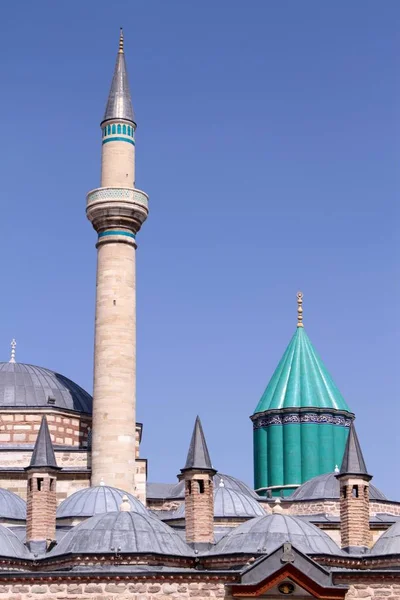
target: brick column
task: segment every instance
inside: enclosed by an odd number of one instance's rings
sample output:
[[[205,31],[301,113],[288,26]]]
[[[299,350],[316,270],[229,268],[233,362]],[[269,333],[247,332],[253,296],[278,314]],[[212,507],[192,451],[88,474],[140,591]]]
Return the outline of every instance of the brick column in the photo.
[[[190,470],[184,472],[181,477],[185,482],[185,519],[186,541],[189,543],[214,543],[214,518],[213,477],[216,472],[204,471]]]
[[[348,475],[340,477],[340,506],[341,528],[341,544],[342,548],[348,551],[359,549],[361,550],[370,548],[372,541],[369,523],[369,481],[367,477],[355,476]]]
[[[56,493],[56,471],[45,469],[47,470],[28,471],[27,508],[26,539],[28,544],[33,541],[47,541],[48,546],[56,537],[55,533],[56,527],[56,510],[57,506]]]

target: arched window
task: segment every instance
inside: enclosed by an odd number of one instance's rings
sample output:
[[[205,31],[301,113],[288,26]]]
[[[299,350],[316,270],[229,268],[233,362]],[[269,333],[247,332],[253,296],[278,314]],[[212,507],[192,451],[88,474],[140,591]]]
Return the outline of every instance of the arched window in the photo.
[[[126,134],[126,126],[124,123],[123,128],[123,134]]]
[[[120,134],[121,132],[121,126],[119,123],[117,126],[117,133]]]
[[[116,132],[116,126],[114,123],[112,126],[112,134],[115,134]]]
[[[131,136],[131,128],[132,127],[128,126],[128,135]]]
[[[107,135],[110,135],[111,131],[111,127],[109,124],[107,127]]]

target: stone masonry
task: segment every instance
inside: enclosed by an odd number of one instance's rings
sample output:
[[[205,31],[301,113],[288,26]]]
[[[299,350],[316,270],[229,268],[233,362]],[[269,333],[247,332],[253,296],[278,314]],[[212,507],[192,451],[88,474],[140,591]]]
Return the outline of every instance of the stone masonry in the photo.
[[[55,517],[57,501],[56,500],[56,477],[54,472],[28,472],[27,510],[26,537],[27,542],[41,540],[53,540],[56,538],[55,531],[55,526],[56,522]]]
[[[341,478],[340,519],[341,517],[341,542],[342,548],[358,547],[363,548],[368,548],[371,546],[372,538],[369,525],[369,485],[368,481],[364,480],[359,476],[357,477],[349,475]]]
[[[213,477],[209,472],[185,471],[184,475],[185,483],[185,521],[186,541],[189,543],[209,543],[214,541],[214,524],[213,520],[214,514],[213,501]]]

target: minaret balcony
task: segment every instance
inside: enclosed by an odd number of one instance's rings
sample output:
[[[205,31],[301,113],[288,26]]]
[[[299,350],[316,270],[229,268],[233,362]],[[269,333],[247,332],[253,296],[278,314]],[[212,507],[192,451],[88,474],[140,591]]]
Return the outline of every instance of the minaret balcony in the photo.
[[[126,188],[104,187],[92,190],[87,195],[87,204],[86,213],[93,226],[98,233],[105,229],[116,227],[121,227],[129,229],[136,234],[147,217],[148,213],[148,195],[142,191],[135,188]]]

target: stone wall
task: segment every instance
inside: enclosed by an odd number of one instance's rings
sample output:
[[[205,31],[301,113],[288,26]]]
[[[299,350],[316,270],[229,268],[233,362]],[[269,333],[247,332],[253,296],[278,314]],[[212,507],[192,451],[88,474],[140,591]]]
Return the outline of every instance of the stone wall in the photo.
[[[399,600],[400,596],[400,584],[393,584],[389,583],[359,584],[351,585],[346,595],[346,600],[362,599],[365,600],[378,600],[395,599]]]
[[[63,445],[75,447],[82,447],[87,445],[88,432],[91,422],[91,416],[82,414],[73,414],[54,409],[54,412],[50,409],[29,412],[28,408],[23,412],[0,412],[0,445],[5,446],[5,445],[34,444],[39,430],[43,414],[46,414],[52,441],[55,445]]]

